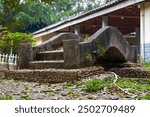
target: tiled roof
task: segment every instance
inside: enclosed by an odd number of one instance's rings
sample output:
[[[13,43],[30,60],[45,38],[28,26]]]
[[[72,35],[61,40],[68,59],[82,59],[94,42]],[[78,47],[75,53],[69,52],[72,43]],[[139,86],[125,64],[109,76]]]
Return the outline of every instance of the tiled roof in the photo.
[[[122,2],[128,1],[130,0],[111,0],[111,1],[105,4],[101,5],[101,6],[91,10],[85,13],[80,13],[80,14],[69,17],[68,18],[58,22],[54,24],[48,26],[33,33],[34,35],[39,34],[43,32],[45,32],[58,27],[73,21],[86,17],[91,15],[92,14],[99,12],[104,9],[111,7],[118,4]]]
[[[110,7],[123,1],[127,1],[125,0],[113,0],[105,4],[101,5],[101,6],[91,10],[85,13],[80,13],[80,14],[69,17],[68,18],[58,22],[58,23],[53,24],[44,28],[40,30],[35,32],[34,34],[37,34],[43,32],[47,30],[49,30],[64,24],[69,22],[72,21],[77,20],[75,19],[80,19],[81,18],[92,14],[98,12],[103,9]]]

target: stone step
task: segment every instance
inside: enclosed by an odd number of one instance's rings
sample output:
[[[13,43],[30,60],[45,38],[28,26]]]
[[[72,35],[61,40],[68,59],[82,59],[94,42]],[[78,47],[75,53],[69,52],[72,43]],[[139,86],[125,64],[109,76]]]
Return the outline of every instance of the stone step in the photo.
[[[39,61],[44,60],[63,60],[64,58],[63,54],[63,50],[57,50],[55,51],[48,51],[36,53],[36,60],[41,60]]]
[[[101,67],[95,66],[91,66],[93,67],[89,67],[77,69],[52,69],[36,70],[28,70],[30,69],[26,70],[25,69],[21,70],[11,70],[7,71],[9,70],[4,71],[4,76],[5,78],[9,78],[9,79],[11,78],[17,80],[23,80],[37,82],[55,83],[57,83],[71,81],[77,80],[90,77],[90,76],[97,75],[104,73],[104,69]]]
[[[64,68],[64,61],[62,60],[55,60],[53,61],[33,61],[29,63],[29,68],[32,69],[43,69],[56,68],[61,68],[59,69]]]

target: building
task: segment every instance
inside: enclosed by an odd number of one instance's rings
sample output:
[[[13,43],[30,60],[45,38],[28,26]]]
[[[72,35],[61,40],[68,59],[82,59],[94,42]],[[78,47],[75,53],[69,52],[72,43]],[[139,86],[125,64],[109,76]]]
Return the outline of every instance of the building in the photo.
[[[99,29],[106,26],[113,26],[120,30],[121,33],[126,37],[130,44],[135,45],[137,45],[138,49],[138,56],[142,58],[142,59],[146,61],[150,61],[150,10],[150,1],[148,0],[111,0],[111,1],[99,7],[88,12],[81,14],[76,15],[78,16],[69,17],[69,18],[54,24],[46,27],[33,33],[35,38],[36,38],[38,44],[43,42],[49,39],[53,36],[60,33],[65,32],[72,32],[77,34],[83,37],[87,35],[89,36],[93,34]]]

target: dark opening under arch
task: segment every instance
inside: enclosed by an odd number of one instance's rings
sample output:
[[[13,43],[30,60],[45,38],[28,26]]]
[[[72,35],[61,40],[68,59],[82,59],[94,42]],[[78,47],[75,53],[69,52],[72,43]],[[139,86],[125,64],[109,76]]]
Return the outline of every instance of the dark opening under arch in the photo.
[[[96,63],[102,63],[106,62],[110,63],[114,62],[112,63],[117,62],[115,63],[122,62],[126,62],[125,58],[121,52],[115,47],[111,47],[107,49],[103,57],[99,57],[99,59],[97,59]]]

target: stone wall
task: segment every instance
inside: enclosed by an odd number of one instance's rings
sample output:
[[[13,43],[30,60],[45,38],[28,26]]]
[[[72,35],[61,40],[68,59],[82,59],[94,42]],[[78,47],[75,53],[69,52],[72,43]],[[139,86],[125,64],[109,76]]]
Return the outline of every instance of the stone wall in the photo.
[[[54,83],[65,82],[69,81],[78,80],[84,78],[86,78],[90,76],[96,75],[104,73],[104,69],[101,67],[87,67],[89,68],[75,69],[70,69],[72,70],[66,69],[59,69],[55,70],[55,69],[37,70],[25,70],[5,71],[4,74],[5,78],[11,78],[17,80],[24,80],[38,82]]]
[[[123,68],[113,68],[109,71],[114,72],[121,77],[127,78],[125,77],[130,78],[141,78],[145,79],[146,78],[150,78],[150,71],[146,70],[143,69],[139,67],[140,68],[131,67],[127,67]]]

